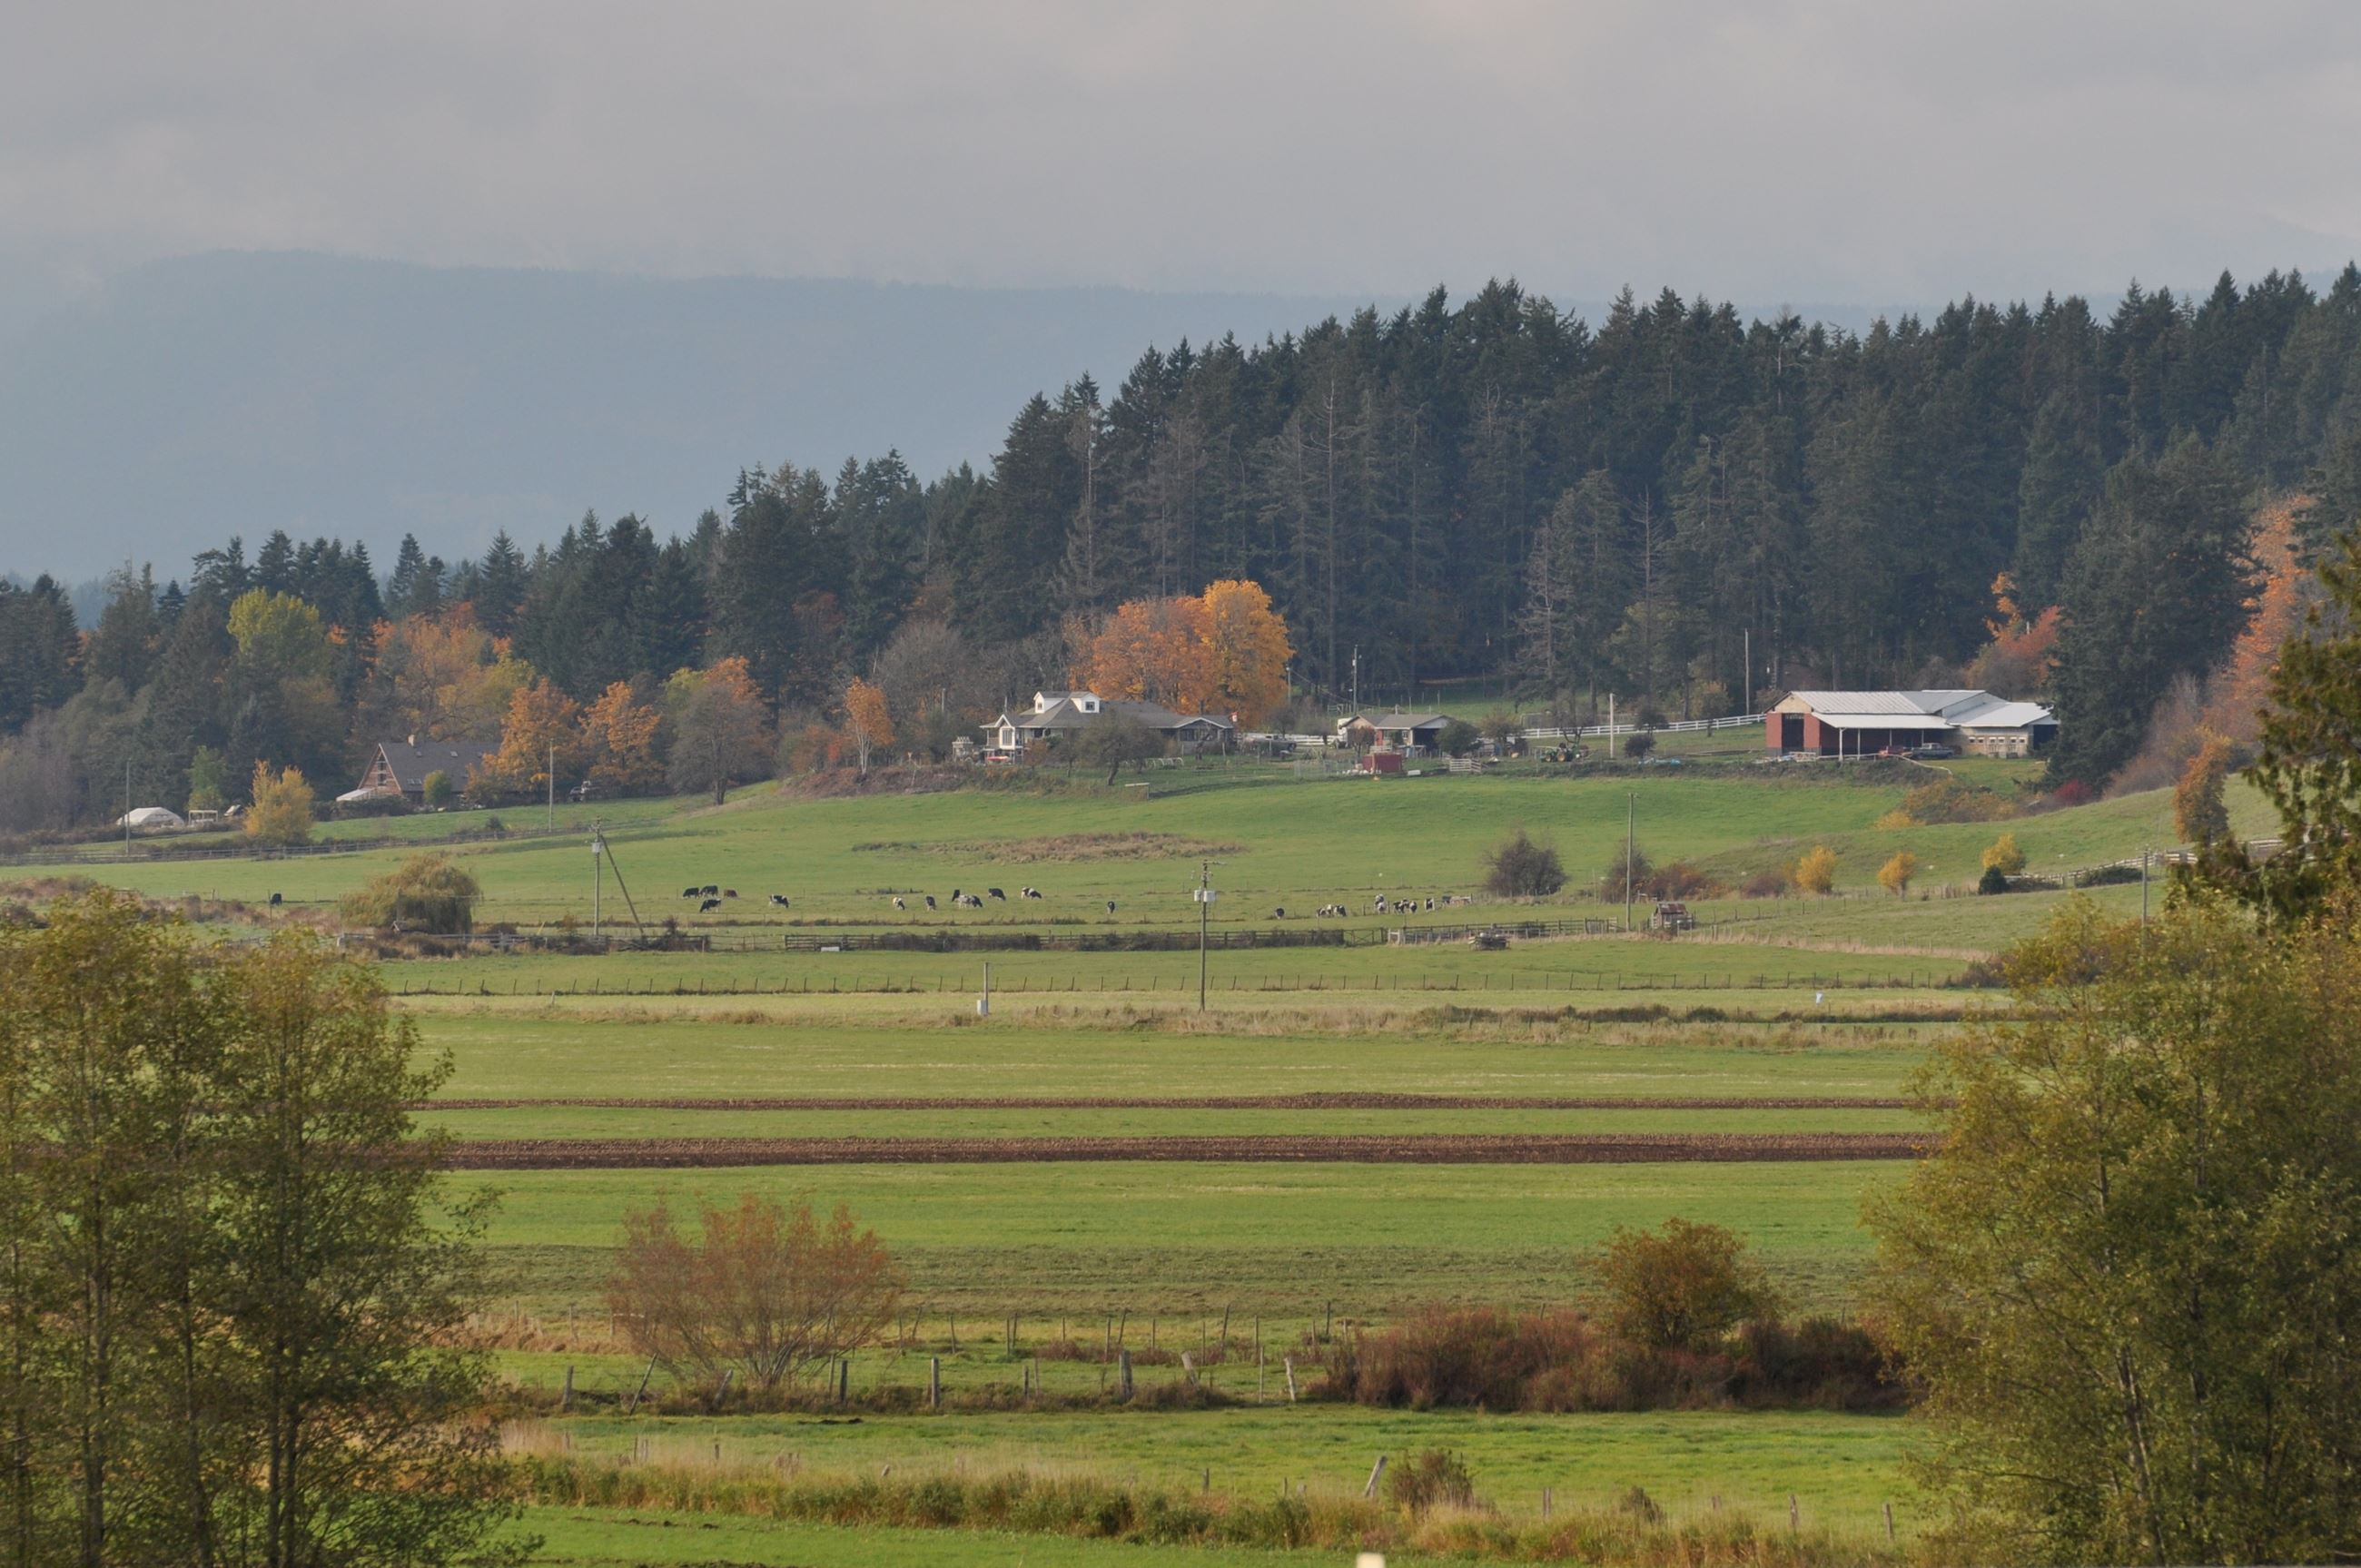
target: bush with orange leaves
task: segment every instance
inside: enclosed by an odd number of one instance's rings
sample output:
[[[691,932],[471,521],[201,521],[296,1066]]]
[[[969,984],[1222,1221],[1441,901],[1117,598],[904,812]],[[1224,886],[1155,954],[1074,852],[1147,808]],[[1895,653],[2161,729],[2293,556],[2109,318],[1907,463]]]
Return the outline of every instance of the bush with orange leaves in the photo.
[[[824,1223],[805,1201],[790,1209],[749,1192],[730,1210],[702,1203],[695,1237],[684,1233],[665,1201],[625,1216],[623,1239],[607,1290],[608,1304],[636,1349],[680,1382],[716,1387],[731,1372],[749,1393],[774,1394],[803,1370],[865,1348],[892,1320],[905,1279],[884,1245],[840,1203]]]

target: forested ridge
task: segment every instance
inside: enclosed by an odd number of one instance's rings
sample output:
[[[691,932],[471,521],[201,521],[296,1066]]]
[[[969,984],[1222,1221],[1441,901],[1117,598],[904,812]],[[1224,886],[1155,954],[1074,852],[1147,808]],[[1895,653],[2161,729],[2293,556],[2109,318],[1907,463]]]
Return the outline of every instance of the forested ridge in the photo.
[[[2215,668],[2241,630],[2263,576],[2249,519],[2264,496],[2300,492],[2301,554],[2361,515],[2361,271],[2349,266],[2322,292],[2290,272],[2193,297],[2133,288],[2103,320],[2077,297],[2002,306],[1970,300],[1853,334],[1664,293],[1644,304],[1627,291],[1595,326],[1502,281],[1454,306],[1441,291],[1389,317],[1367,310],[1273,340],[1148,350],[1110,395],[1086,378],[1025,403],[991,465],[922,480],[895,454],[820,468],[748,466],[715,509],[667,537],[636,516],[583,521],[529,551],[503,533],[481,559],[446,565],[407,539],[390,572],[335,539],[228,541],[193,555],[185,573],[126,570],[86,632],[48,577],[0,593],[0,828],[58,828],[106,812],[130,763],[139,798],[180,803],[200,747],[231,781],[263,761],[335,779],[401,725],[493,740],[504,713],[480,694],[423,709],[397,679],[434,634],[445,657],[509,671],[493,696],[538,681],[577,705],[736,657],[783,734],[827,714],[852,673],[873,673],[895,701],[905,746],[937,751],[999,700],[1065,677],[1073,634],[1129,599],[1194,594],[1219,579],[1259,582],[1285,619],[1307,702],[1415,690],[1423,681],[1499,674],[1532,705],[1585,713],[1613,695],[1671,714],[1734,711],[1748,694],[1802,685],[1923,684],[1953,678],[1993,641],[1997,580],[2015,625],[2057,606],[2055,663],[2024,674],[2060,703],[2063,773],[2099,784],[2126,762],[2170,681]],[[310,607],[319,636],[249,611],[240,630],[231,612],[258,589]]]

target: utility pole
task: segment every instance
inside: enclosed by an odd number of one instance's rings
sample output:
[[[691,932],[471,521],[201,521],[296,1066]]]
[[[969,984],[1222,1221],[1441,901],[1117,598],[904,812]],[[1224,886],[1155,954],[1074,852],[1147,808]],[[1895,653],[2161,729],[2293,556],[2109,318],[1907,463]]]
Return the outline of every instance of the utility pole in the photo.
[[[1752,696],[1751,626],[1742,630],[1744,671],[1743,683],[1744,695],[1741,708],[1741,715],[1750,715],[1753,712]]]
[[[604,842],[598,829],[594,825],[592,847],[594,868],[594,939],[599,937],[601,928]]]
[[[130,847],[132,835],[130,814],[133,808],[131,788],[132,762],[127,756],[125,765],[125,813],[124,817],[125,840],[126,850]]]
[[[2144,927],[2148,923],[2149,914],[2149,877],[2148,869],[2151,850],[2145,845],[2142,851],[2141,876],[2142,900],[2141,914],[2141,924]]]
[[[1209,933],[1210,910],[1215,895],[1210,885],[1210,859],[1201,864],[1201,887],[1195,891],[1195,897],[1200,908],[1200,993],[1199,1003],[1201,1012],[1207,1007]]]
[[[1608,735],[1609,760],[1614,760],[1616,755],[1616,696],[1610,689],[1609,697],[1609,713],[1608,726]]]
[[[1627,842],[1625,913],[1624,930],[1628,934],[1631,928],[1633,893],[1632,885],[1635,864],[1635,848],[1633,792],[1627,788]]]
[[[555,755],[554,740],[548,748],[547,775],[547,800],[545,809],[545,828],[554,830]]]
[[[1358,651],[1356,643],[1353,650],[1351,662],[1352,711],[1357,716],[1360,707],[1358,694]]]

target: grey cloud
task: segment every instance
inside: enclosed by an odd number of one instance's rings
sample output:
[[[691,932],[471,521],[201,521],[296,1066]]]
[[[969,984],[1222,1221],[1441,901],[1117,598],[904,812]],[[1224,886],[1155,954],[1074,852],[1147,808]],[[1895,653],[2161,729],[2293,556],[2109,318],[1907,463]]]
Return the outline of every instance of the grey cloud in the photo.
[[[1551,291],[1593,298],[1627,281],[1747,298],[1902,302],[2152,280],[2202,284],[2215,269],[2336,263],[2361,247],[2361,9],[2346,5],[1711,3],[863,5],[404,3],[364,7],[225,1],[201,7],[75,4],[19,19],[0,69],[0,251],[118,262],[195,250],[302,247],[428,261],[988,283],[1111,282],[1146,288],[1399,291],[1512,272]]]

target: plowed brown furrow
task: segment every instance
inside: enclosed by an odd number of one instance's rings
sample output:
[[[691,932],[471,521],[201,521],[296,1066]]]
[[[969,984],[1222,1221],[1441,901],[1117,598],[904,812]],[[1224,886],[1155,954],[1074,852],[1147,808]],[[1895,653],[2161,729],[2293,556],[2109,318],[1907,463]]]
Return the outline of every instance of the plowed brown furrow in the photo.
[[[1923,1154],[1930,1140],[1913,1134],[1662,1135],[1631,1135],[1175,1136],[1044,1138],[715,1138],[622,1140],[462,1140],[451,1145],[451,1165],[463,1169],[675,1168],[788,1165],[1112,1161],[1539,1164],[1891,1159]]]
[[[421,1102],[413,1108],[446,1111],[562,1108],[703,1111],[1203,1110],[1898,1110],[1909,1103],[1899,1098],[1826,1097],[1500,1097],[1436,1094],[1368,1093],[1313,1093],[1298,1095],[1180,1097],[989,1097],[457,1098]]]

